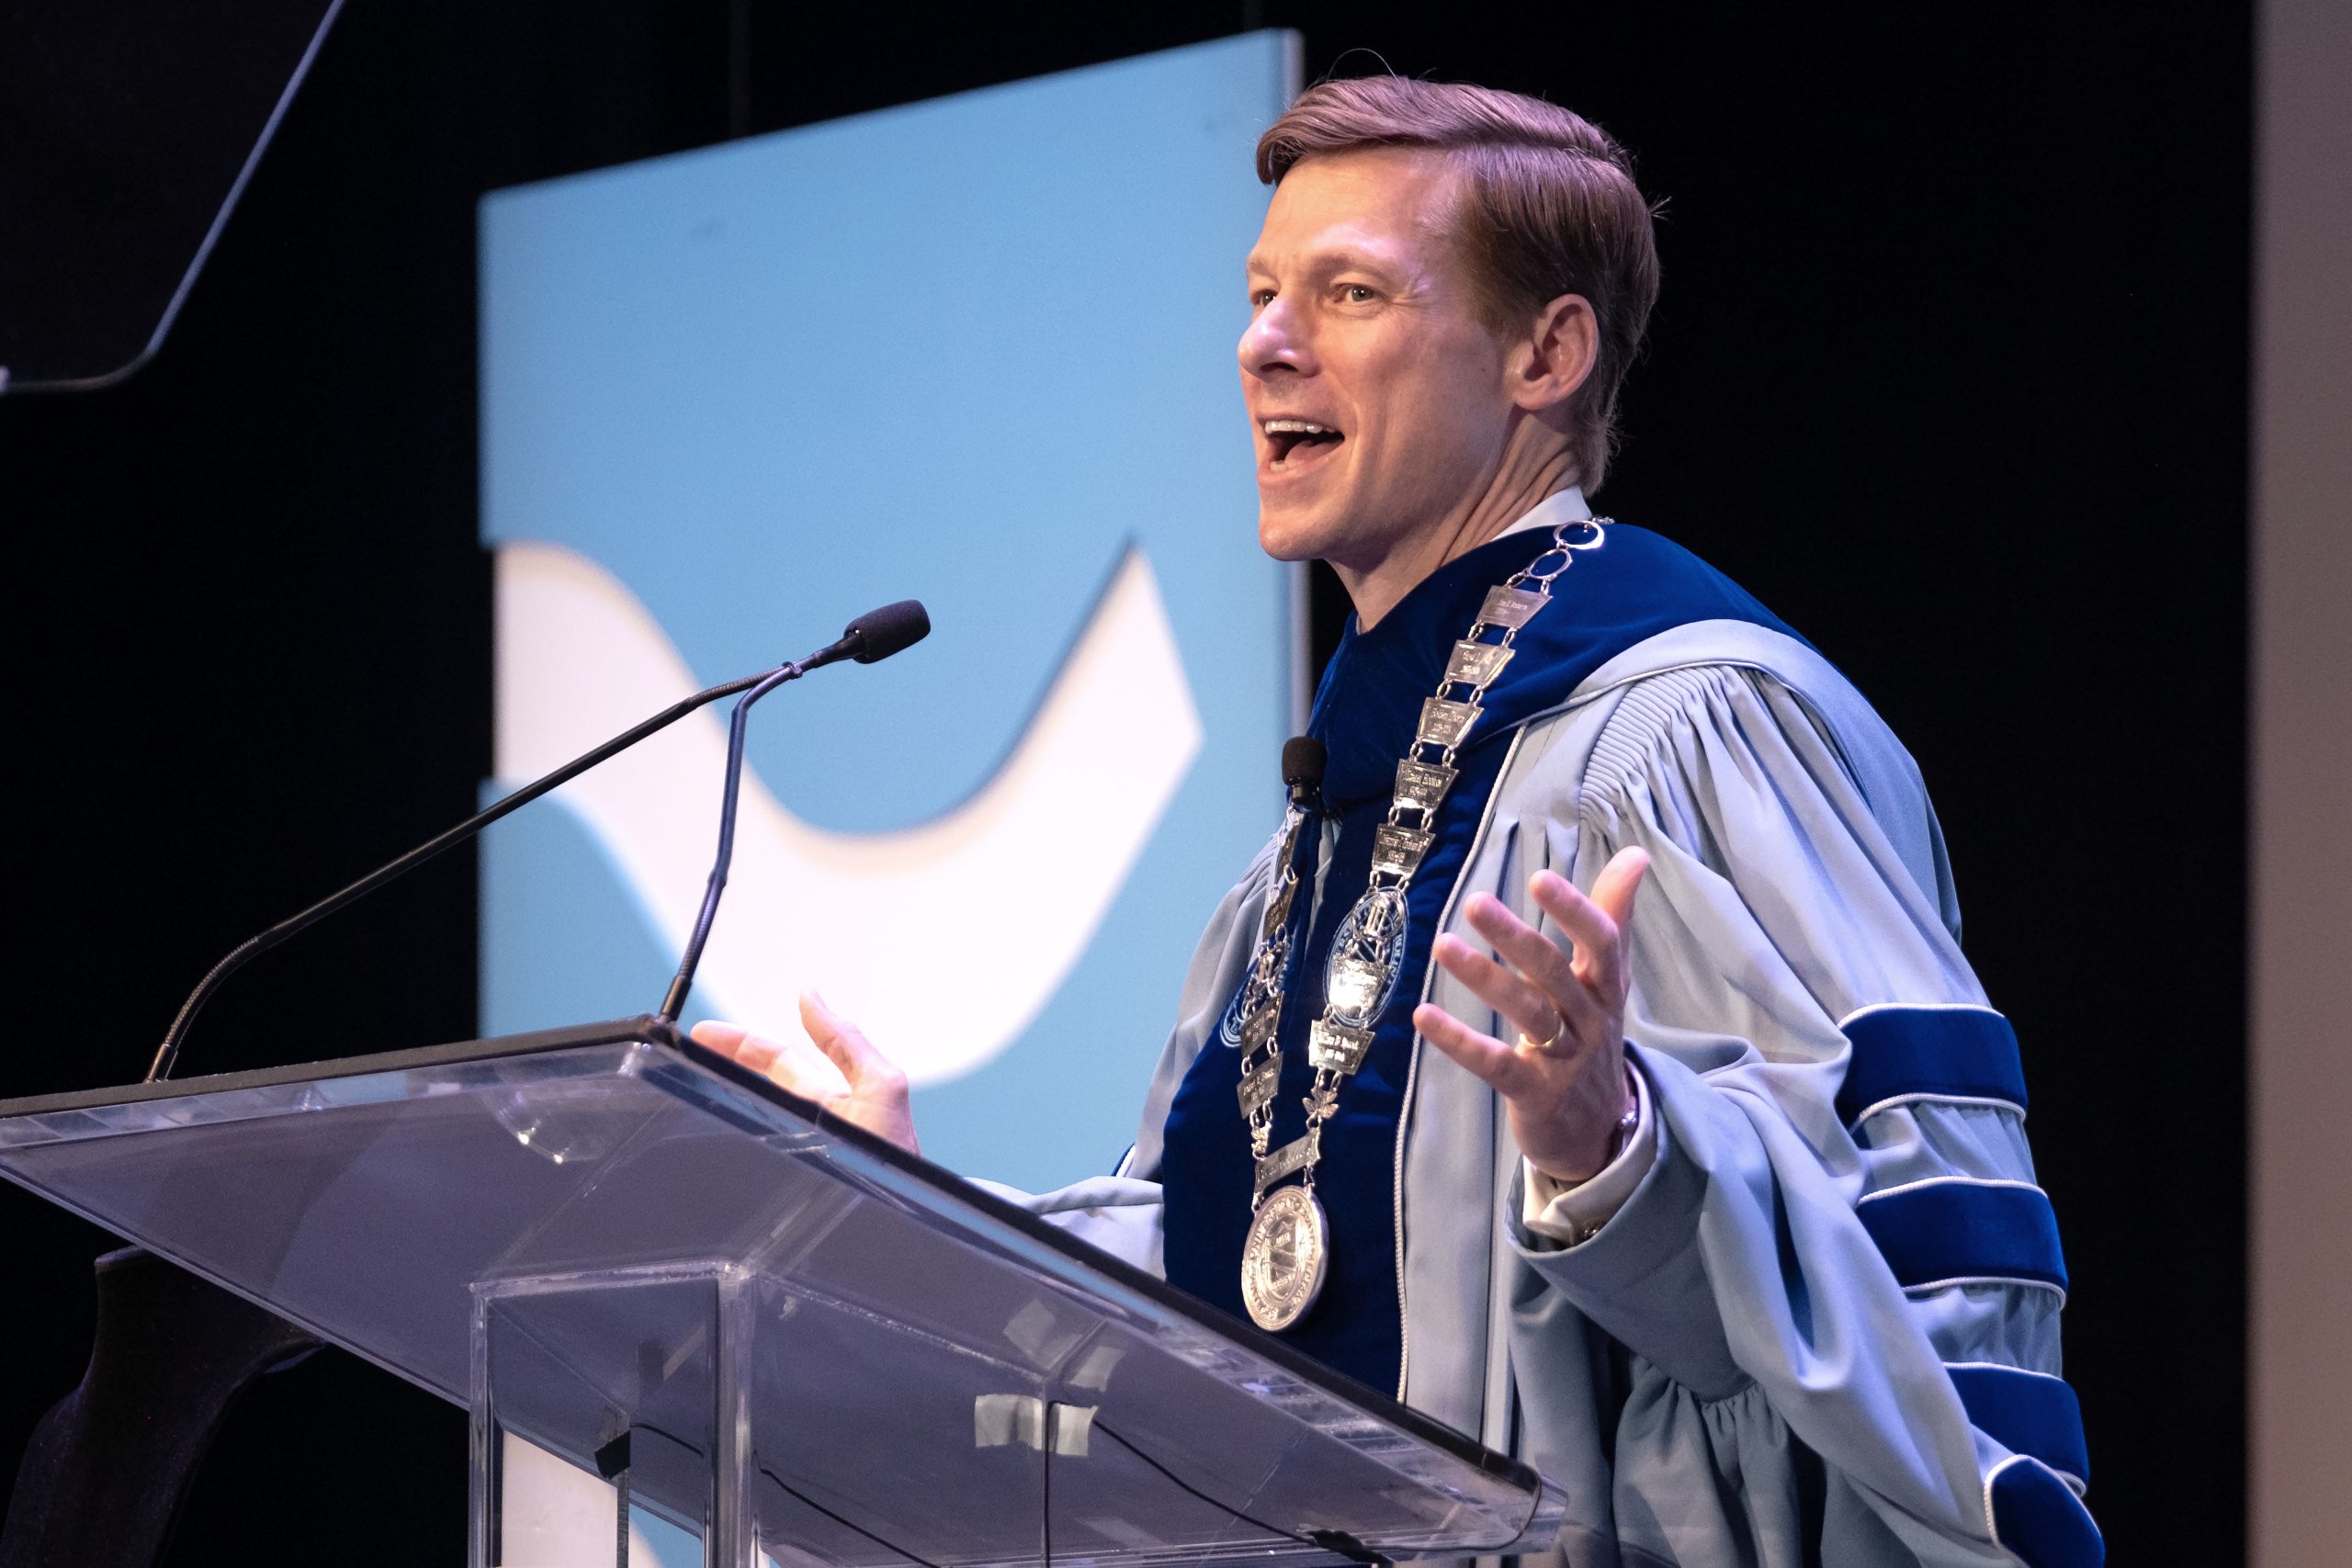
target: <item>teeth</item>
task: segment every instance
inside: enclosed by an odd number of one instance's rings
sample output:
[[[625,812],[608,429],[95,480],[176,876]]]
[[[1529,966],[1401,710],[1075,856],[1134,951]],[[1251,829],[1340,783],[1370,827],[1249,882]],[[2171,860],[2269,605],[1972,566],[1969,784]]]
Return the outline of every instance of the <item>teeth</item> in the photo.
[[[1268,435],[1285,434],[1308,435],[1339,434],[1336,430],[1310,422],[1294,419],[1270,419],[1263,422],[1262,428]]]

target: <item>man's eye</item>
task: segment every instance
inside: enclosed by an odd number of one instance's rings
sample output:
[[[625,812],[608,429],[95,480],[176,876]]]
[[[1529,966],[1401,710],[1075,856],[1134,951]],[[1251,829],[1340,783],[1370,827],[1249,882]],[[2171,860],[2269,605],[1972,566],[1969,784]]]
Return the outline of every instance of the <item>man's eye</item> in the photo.
[[[1249,300],[1253,309],[1261,309],[1272,300],[1274,296],[1272,289],[1260,289],[1250,292]]]
[[[1346,301],[1351,304],[1369,304],[1378,297],[1374,288],[1363,285],[1349,285],[1343,287],[1342,293]]]

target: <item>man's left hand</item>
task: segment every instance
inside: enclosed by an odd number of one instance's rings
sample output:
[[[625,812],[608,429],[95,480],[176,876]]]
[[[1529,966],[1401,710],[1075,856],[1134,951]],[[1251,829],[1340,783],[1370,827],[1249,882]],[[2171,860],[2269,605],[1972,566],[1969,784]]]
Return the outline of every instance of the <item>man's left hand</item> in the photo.
[[[1413,1015],[1417,1031],[1502,1095],[1518,1147],[1536,1168],[1565,1185],[1589,1180],[1608,1164],[1629,1096],[1622,1029],[1631,981],[1629,930],[1635,896],[1650,863],[1644,851],[1628,847],[1607,863],[1589,897],[1555,872],[1539,872],[1529,883],[1532,901],[1570,938],[1572,952],[1517,918],[1501,901],[1484,892],[1472,896],[1464,908],[1471,926],[1495,946],[1492,958],[1451,932],[1435,937],[1432,957],[1521,1032],[1517,1042],[1507,1043],[1471,1028],[1434,1004],[1421,1003]]]

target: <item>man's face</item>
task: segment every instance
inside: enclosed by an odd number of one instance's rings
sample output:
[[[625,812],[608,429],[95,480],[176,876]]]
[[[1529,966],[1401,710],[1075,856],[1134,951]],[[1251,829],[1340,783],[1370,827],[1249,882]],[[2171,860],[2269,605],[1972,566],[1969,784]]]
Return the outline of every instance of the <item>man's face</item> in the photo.
[[[1407,536],[1433,526],[1479,495],[1500,464],[1513,405],[1506,389],[1504,344],[1480,319],[1474,283],[1452,237],[1457,180],[1442,153],[1384,148],[1308,159],[1291,168],[1277,187],[1247,268],[1253,319],[1238,345],[1243,391],[1255,433],[1261,547],[1279,559],[1325,558],[1343,567],[1373,568]]]

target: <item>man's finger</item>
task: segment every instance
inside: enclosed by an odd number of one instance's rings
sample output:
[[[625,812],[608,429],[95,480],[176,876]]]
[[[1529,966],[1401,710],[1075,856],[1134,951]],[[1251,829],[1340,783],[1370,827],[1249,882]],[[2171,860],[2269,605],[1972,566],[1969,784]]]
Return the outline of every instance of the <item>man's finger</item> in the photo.
[[[845,1077],[829,1061],[797,1041],[771,1041],[735,1024],[718,1021],[706,1021],[694,1027],[691,1036],[697,1043],[726,1055],[747,1069],[758,1073],[802,1098],[821,1101],[847,1091]]]
[[[1513,1047],[1472,1029],[1435,1004],[1420,1003],[1412,1014],[1416,1031],[1447,1055],[1507,1098],[1527,1091],[1530,1078],[1528,1065]]]
[[[800,1019],[810,1039],[842,1073],[853,1090],[868,1077],[896,1076],[899,1070],[870,1043],[860,1030],[832,1011],[820,996],[811,990],[799,998]]]
[[[1607,1030],[1607,1012],[1576,974],[1569,956],[1553,938],[1523,921],[1491,895],[1474,895],[1464,907],[1472,925],[1496,945],[1498,955],[1539,987],[1554,1019],[1566,1021],[1578,1033],[1590,1038]],[[1526,1032],[1539,1043],[1549,1036],[1530,1027]]]
[[[763,1072],[781,1055],[781,1046],[754,1034],[742,1026],[714,1020],[707,1020],[695,1024],[689,1037],[697,1043],[729,1057],[750,1070]]]
[[[1591,899],[1618,929],[1620,959],[1629,964],[1633,920],[1637,896],[1652,863],[1646,852],[1637,847],[1626,847],[1614,855],[1596,879]]]
[[[1530,891],[1534,900],[1557,924],[1576,947],[1575,973],[1611,1010],[1623,1005],[1625,994],[1622,929],[1604,908],[1556,873],[1544,870],[1531,879]]]
[[[1541,989],[1453,934],[1442,933],[1433,942],[1432,955],[1441,966],[1466,986],[1520,1032],[1539,1042],[1545,1042],[1559,1029],[1563,1017]]]

